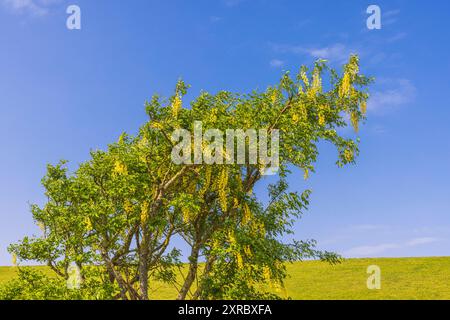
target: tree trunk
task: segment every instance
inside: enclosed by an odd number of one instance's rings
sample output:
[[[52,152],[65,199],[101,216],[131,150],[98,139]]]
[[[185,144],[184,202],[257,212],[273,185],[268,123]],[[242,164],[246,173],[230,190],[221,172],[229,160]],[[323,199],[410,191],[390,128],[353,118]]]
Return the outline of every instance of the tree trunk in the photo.
[[[188,293],[197,275],[198,265],[199,249],[200,249],[199,245],[195,244],[192,248],[190,257],[189,258],[190,265],[188,274],[182,287],[177,298],[177,300],[185,300]]]
[[[141,295],[141,299],[144,300],[149,300],[148,291],[148,252],[147,243],[143,243],[141,246],[141,251],[139,255],[139,280]]]

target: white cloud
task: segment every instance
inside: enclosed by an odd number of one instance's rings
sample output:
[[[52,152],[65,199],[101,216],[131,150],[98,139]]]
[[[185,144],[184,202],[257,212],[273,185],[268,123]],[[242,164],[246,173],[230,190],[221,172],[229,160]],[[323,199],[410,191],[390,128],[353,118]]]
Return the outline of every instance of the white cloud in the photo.
[[[272,59],[270,62],[270,66],[276,68],[280,67],[284,65],[284,61],[277,59]]]
[[[380,254],[392,249],[395,249],[400,247],[399,245],[391,243],[387,243],[389,244],[384,244],[369,246],[360,246],[352,248],[348,250],[344,253],[344,256],[349,257],[367,257]]]
[[[438,241],[438,238],[426,237],[419,238],[415,238],[408,241],[404,243],[388,243],[376,245],[364,246],[360,246],[352,248],[344,252],[344,257],[368,257],[375,256],[383,254],[389,250],[398,249],[409,247],[413,247],[433,243]]]
[[[437,238],[429,237],[424,237],[420,238],[416,238],[411,240],[406,243],[407,246],[415,246],[420,245],[433,243],[438,241],[438,239]]]
[[[400,11],[401,10],[389,10],[391,11],[382,12],[382,25],[390,25],[395,23],[396,21],[397,23],[397,16],[399,15]]]
[[[229,7],[233,7],[238,5],[245,0],[223,0],[223,2],[225,5],[225,6]]]
[[[272,46],[274,51],[282,53],[303,54],[308,55],[314,58],[319,59],[325,59],[334,62],[343,63],[348,59],[349,55],[354,52],[346,46],[340,43],[337,43],[332,45],[323,47],[317,47],[296,45],[274,44]]]
[[[381,79],[375,82],[383,88],[374,92],[370,97],[368,103],[368,110],[373,112],[384,113],[388,111],[409,103],[413,101],[416,95],[416,89],[414,85],[409,80],[405,79]]]
[[[222,18],[218,16],[210,16],[209,21],[210,19],[210,22],[214,23],[218,22],[222,20]]]
[[[48,14],[50,6],[57,4],[61,2],[61,0],[0,0],[3,6],[13,13],[18,14],[28,14],[38,16],[42,16]]]
[[[391,37],[387,39],[387,43],[388,42],[390,43],[399,41],[407,37],[408,34],[405,32],[400,32]]]
[[[363,225],[355,225],[350,227],[351,230],[358,231],[364,231],[362,232],[369,231],[375,231],[384,230],[388,229],[388,227],[383,225],[365,224],[361,224]]]

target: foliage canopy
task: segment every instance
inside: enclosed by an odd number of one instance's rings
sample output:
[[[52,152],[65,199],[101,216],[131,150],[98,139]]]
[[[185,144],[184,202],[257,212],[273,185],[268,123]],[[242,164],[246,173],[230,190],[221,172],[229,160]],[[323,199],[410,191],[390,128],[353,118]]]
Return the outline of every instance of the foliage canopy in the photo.
[[[158,295],[151,296],[149,288],[152,280],[160,280],[171,284],[178,289],[178,299],[238,299],[283,298],[283,282],[286,276],[285,263],[308,258],[319,258],[335,264],[339,259],[336,254],[316,250],[314,241],[282,242],[283,236],[292,232],[292,224],[307,210],[309,190],[300,193],[290,191],[286,179],[294,167],[303,169],[305,179],[314,169],[320,141],[328,141],[337,148],[337,166],[353,163],[358,153],[358,139],[344,137],[339,129],[351,125],[357,130],[365,115],[368,96],[367,87],[371,80],[360,74],[358,58],[352,55],[340,74],[328,67],[325,61],[317,61],[312,69],[302,67],[296,76],[285,73],[279,83],[263,92],[240,94],[223,91],[213,94],[202,92],[186,109],[182,106],[188,87],[183,81],[178,82],[172,97],[165,99],[155,96],[145,105],[149,119],[134,137],[123,133],[117,142],[109,145],[106,151],[92,151],[90,159],[79,166],[75,172],[69,172],[65,161],[49,166],[42,181],[47,199],[45,206],[32,205],[31,211],[42,232],[39,236],[26,237],[8,250],[22,261],[36,261],[49,266],[60,277],[42,286],[44,276],[22,269],[19,279],[2,289],[0,296],[8,298],[21,298],[21,292],[40,292],[26,297],[33,298],[58,298],[115,299],[157,299]],[[204,129],[263,129],[280,131],[280,166],[276,182],[268,187],[269,201],[263,204],[253,190],[263,178],[264,163],[175,165],[170,159],[174,143],[170,134],[179,127],[193,132],[194,121],[201,121]],[[67,270],[74,263],[81,271],[83,283],[77,294],[64,289],[64,282],[69,276]],[[181,264],[181,251],[170,244],[175,237],[183,239],[190,248],[188,264]],[[278,294],[269,293],[269,286],[278,288]],[[48,290],[48,285],[60,289]]]

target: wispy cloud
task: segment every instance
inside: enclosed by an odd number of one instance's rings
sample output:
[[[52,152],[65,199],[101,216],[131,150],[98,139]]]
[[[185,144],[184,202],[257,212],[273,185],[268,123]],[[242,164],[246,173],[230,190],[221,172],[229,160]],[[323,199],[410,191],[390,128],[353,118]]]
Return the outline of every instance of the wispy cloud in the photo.
[[[362,224],[360,225],[355,225],[350,227],[351,230],[354,231],[364,231],[362,232],[370,231],[374,231],[385,230],[389,228],[388,226],[371,224]]]
[[[57,4],[61,2],[61,0],[0,0],[1,3],[6,9],[15,14],[28,14],[36,16],[43,16],[49,13],[49,8],[53,5]]]
[[[216,16],[210,16],[209,18],[210,22],[215,23],[220,22],[222,19],[222,17]]]
[[[314,58],[319,59],[324,59],[328,60],[332,62],[337,62],[342,63],[346,61],[351,53],[354,53],[354,50],[350,49],[345,45],[340,43],[336,43],[329,46],[305,46],[299,45],[277,44],[271,44],[274,51],[282,53],[287,53],[303,55],[308,55]]]
[[[400,32],[387,39],[387,42],[391,43],[399,41],[407,37],[407,33],[405,32]]]
[[[424,237],[420,238],[416,238],[411,240],[406,243],[406,246],[415,246],[420,245],[433,243],[437,241],[438,241],[438,239],[431,237]]]
[[[421,238],[415,238],[403,243],[387,243],[376,245],[360,246],[352,248],[344,252],[344,256],[349,257],[369,257],[383,254],[391,250],[417,246],[422,245],[434,243],[440,240],[436,238],[430,237],[423,237]]]
[[[416,89],[410,80],[404,79],[381,79],[376,82],[382,87],[380,90],[374,92],[369,99],[368,106],[368,110],[372,112],[384,113],[391,110],[403,105],[410,103],[415,99],[416,93]]]
[[[225,6],[229,7],[233,7],[238,5],[242,2],[246,0],[222,0],[222,1],[225,5]]]
[[[276,59],[272,59],[270,62],[270,66],[276,68],[282,67],[283,66],[285,62],[282,60]]]
[[[349,257],[369,257],[375,255],[381,254],[387,251],[392,249],[396,249],[400,247],[400,245],[392,243],[388,243],[386,244],[375,245],[369,246],[360,246],[352,248],[344,252],[344,256]]]
[[[400,14],[400,10],[389,10],[391,11],[382,12],[382,25],[390,25],[395,23],[398,19],[398,15]]]

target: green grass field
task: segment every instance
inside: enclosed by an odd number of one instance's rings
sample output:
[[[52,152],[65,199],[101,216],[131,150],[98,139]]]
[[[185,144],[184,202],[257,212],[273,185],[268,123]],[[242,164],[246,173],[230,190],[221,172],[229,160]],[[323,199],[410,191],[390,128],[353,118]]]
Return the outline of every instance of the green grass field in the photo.
[[[441,299],[450,300],[450,257],[435,257],[431,258],[405,258],[349,259],[339,265],[333,266],[320,262],[314,261],[300,262],[288,266],[289,276],[286,285],[288,295],[294,299],[311,299],[315,300],[326,299]],[[366,270],[369,265],[378,265],[381,270],[381,290],[368,290],[366,284],[368,276]],[[162,299],[174,299],[176,291],[165,285],[156,283],[153,296]],[[0,267],[0,284],[15,277],[14,267]]]

